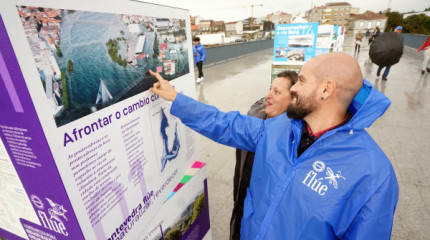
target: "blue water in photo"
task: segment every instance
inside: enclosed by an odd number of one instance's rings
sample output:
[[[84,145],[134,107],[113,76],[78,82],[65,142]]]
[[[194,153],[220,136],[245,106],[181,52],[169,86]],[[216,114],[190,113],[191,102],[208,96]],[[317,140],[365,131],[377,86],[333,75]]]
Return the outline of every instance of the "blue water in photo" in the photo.
[[[105,106],[97,106],[94,109],[101,78],[103,80],[108,90],[113,96],[112,104],[116,103],[124,99],[146,90],[152,85],[151,77],[144,74],[150,69],[154,70],[157,65],[152,58],[155,36],[155,32],[148,32],[146,28],[142,28],[145,39],[144,51],[149,57],[146,65],[134,67],[128,64],[124,67],[111,60],[106,43],[111,39],[123,38],[128,39],[132,36],[127,27],[121,20],[121,15],[117,14],[86,12],[77,11],[73,13],[68,13],[64,11],[61,25],[60,38],[60,47],[63,53],[63,58],[57,58],[58,66],[65,71],[68,59],[73,60],[74,68],[74,72],[67,75],[68,88],[70,108],[61,116],[56,119],[57,126],[61,126],[91,113],[95,109],[99,110]],[[169,44],[169,49],[176,49],[178,52],[177,62],[181,64],[181,69],[177,69],[175,75],[169,77],[172,79],[185,74],[189,72],[187,54],[186,50],[181,52],[182,44]],[[123,40],[118,40],[119,46],[118,54],[125,59],[127,52],[127,43]],[[167,59],[171,59],[167,53]],[[160,44],[164,42],[159,40]]]

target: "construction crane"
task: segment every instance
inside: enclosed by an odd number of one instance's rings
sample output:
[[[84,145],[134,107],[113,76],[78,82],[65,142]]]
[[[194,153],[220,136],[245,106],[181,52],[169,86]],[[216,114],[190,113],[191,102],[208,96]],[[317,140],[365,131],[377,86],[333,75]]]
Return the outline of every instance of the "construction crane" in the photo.
[[[252,4],[250,5],[251,7],[251,19],[250,24],[252,29],[253,23],[253,8],[256,7],[261,6],[262,8],[263,4],[254,4],[256,5]]]

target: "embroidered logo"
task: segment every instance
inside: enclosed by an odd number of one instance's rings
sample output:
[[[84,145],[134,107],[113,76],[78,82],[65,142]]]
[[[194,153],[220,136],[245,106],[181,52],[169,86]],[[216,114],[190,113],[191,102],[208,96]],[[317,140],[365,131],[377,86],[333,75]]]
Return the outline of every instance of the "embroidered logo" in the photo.
[[[338,180],[341,179],[346,180],[346,178],[345,177],[341,175],[341,171],[339,169],[335,175],[334,171],[329,167],[326,167],[324,162],[318,160],[313,163],[312,168],[313,166],[313,170],[309,171],[305,178],[302,182],[304,184],[312,190],[322,196],[326,193],[328,189],[327,185],[323,183],[326,180],[328,180],[328,184],[333,186],[336,189],[338,189]],[[325,173],[326,177],[317,177],[318,173],[322,173],[325,169],[326,171]]]

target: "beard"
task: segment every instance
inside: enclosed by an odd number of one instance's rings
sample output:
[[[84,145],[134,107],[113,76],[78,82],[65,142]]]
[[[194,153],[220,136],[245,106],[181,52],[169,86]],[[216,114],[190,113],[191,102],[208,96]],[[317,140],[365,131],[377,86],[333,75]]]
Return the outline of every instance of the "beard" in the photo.
[[[298,96],[296,93],[292,93],[292,97],[298,99],[294,102],[290,102],[288,106],[286,111],[288,118],[293,119],[303,119],[311,113],[316,107],[315,96],[316,98],[316,94],[315,92],[308,96],[309,97],[298,98]]]

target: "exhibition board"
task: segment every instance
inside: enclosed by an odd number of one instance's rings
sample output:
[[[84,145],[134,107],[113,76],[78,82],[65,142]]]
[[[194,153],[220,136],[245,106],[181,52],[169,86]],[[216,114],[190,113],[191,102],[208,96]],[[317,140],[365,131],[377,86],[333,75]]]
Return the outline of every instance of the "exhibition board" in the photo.
[[[157,80],[148,74],[148,70],[158,72],[174,86],[176,90],[190,96],[195,96],[194,75],[191,46],[190,18],[188,10],[135,1],[117,0],[76,1],[28,0],[7,0],[0,2],[0,113],[0,166],[5,166],[0,173],[0,236],[12,239],[136,239],[145,234],[155,218],[163,219],[165,200],[198,157],[199,147],[197,135],[170,114],[170,104],[148,90]],[[188,189],[190,196],[200,189]]]

